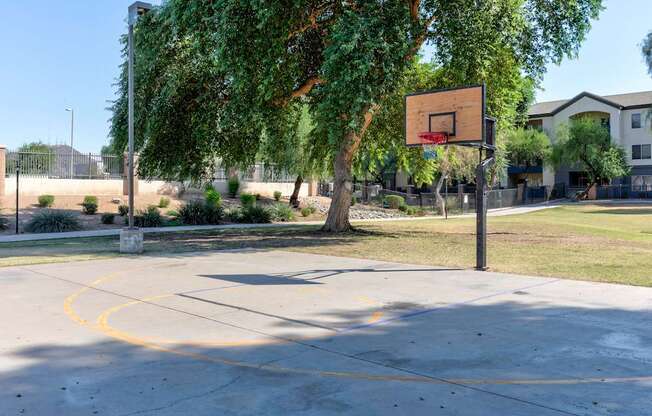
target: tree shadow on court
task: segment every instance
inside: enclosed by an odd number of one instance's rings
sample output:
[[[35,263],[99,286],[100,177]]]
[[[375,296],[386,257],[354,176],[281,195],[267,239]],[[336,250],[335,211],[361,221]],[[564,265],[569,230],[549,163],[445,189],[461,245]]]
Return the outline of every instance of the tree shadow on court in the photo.
[[[4,347],[0,383],[0,414],[77,415],[99,415],[332,414],[430,414],[496,415],[601,414],[636,415],[647,413],[652,403],[649,391],[652,373],[651,310],[551,305],[545,296],[533,298],[527,288],[505,292],[503,300],[469,296],[457,303],[388,302],[372,307],[310,307],[278,313],[292,319],[280,319],[269,316],[246,320],[236,314],[219,314],[208,304],[187,303],[173,307],[159,306],[166,317],[157,322],[153,316],[120,332],[98,333],[90,328],[80,328],[61,315],[46,318],[51,342],[38,342],[38,327],[34,327],[25,341],[13,340],[17,334],[7,334],[13,345]],[[163,341],[157,331],[179,336],[176,342]],[[263,310],[263,306],[251,305],[251,310]],[[381,311],[385,319],[372,320]]]

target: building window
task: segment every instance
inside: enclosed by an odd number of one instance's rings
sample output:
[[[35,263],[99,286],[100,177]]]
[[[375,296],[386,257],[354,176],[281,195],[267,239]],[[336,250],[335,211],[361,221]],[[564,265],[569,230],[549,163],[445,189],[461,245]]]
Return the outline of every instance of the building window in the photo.
[[[632,160],[652,159],[652,145],[648,144],[642,145],[632,145]]]
[[[529,120],[527,124],[526,128],[531,129],[537,130],[539,131],[543,131],[543,120],[541,119],[537,119],[533,120]]]
[[[633,113],[631,116],[631,128],[633,129],[637,129],[641,128],[641,114],[639,113]]]
[[[631,185],[633,191],[652,191],[652,176],[648,175],[633,175]]]

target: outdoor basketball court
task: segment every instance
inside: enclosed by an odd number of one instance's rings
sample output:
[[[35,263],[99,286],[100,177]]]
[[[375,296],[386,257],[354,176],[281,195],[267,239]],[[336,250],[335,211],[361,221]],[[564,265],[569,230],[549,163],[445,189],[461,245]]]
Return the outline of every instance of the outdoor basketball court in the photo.
[[[652,407],[652,358],[651,315],[652,289],[436,268],[285,252],[244,250],[168,256],[154,256],[0,269],[2,349],[0,359],[0,415],[217,415],[304,414],[433,415],[643,415]]]

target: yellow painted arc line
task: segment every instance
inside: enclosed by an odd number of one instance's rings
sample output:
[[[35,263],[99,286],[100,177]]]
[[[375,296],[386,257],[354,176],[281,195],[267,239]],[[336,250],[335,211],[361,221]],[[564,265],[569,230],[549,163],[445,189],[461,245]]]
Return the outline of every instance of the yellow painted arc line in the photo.
[[[381,375],[362,373],[329,371],[282,367],[274,365],[260,365],[247,362],[225,359],[163,346],[154,342],[149,342],[141,338],[111,327],[108,323],[108,318],[112,313],[125,307],[146,301],[145,299],[132,301],[110,308],[99,316],[95,324],[91,324],[76,313],[72,305],[79,296],[95,286],[117,276],[119,273],[112,273],[94,281],[91,285],[86,286],[69,296],[64,302],[64,311],[75,322],[79,324],[101,332],[108,336],[130,344],[157,351],[164,352],[208,362],[216,363],[247,368],[252,368],[276,372],[334,377],[378,381],[417,382],[431,384],[448,384],[452,383],[470,385],[562,385],[604,383],[652,382],[652,376],[630,377],[548,379],[435,379],[422,376]],[[158,295],[147,299],[155,299],[172,295]]]

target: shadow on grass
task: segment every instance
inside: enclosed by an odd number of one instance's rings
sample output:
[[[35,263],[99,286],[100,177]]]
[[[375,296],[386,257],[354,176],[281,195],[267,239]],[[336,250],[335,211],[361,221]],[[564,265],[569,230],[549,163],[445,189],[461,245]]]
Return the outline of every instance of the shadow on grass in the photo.
[[[652,215],[652,208],[644,209],[646,208],[634,208],[630,209],[607,209],[596,211],[586,211],[586,213],[593,214],[600,214],[623,215]]]

